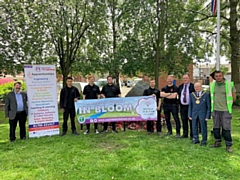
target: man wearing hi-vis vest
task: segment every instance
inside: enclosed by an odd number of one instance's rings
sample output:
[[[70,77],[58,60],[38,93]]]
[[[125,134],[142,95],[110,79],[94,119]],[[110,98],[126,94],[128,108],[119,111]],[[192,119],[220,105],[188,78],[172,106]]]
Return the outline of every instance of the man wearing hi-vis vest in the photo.
[[[225,141],[226,147],[226,151],[228,152],[232,152],[232,148],[231,147],[233,143],[232,142],[231,131],[232,109],[233,102],[236,100],[236,90],[233,82],[228,82],[228,81],[224,79],[223,73],[220,71],[216,71],[212,74],[215,76],[213,76],[216,81],[217,82],[211,82],[210,84],[211,106],[211,110],[214,124],[213,131],[215,142],[211,147],[214,148],[220,147],[222,139],[221,135],[221,133]],[[222,129],[222,134],[221,131],[221,127]]]

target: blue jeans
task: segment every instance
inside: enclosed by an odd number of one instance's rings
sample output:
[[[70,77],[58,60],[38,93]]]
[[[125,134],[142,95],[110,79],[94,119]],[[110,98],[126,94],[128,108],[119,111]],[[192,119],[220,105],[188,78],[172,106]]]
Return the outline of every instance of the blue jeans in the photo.
[[[172,112],[172,114],[176,124],[176,133],[179,134],[180,134],[180,127],[181,129],[180,121],[178,115],[178,104],[165,104],[163,105],[164,111],[164,113],[167,125],[168,131],[170,133],[172,133],[172,127],[170,119],[171,115]]]
[[[193,137],[195,142],[199,141],[199,137],[198,126],[199,122],[198,124],[198,119],[199,119],[200,125],[201,126],[202,140],[201,142],[204,144],[206,143],[207,139],[207,121],[204,119],[196,118],[197,119],[192,119],[192,125],[193,133]]]

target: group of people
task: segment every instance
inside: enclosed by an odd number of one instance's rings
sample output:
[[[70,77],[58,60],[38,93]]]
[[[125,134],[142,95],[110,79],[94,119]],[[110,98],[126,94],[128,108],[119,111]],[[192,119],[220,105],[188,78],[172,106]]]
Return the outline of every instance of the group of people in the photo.
[[[206,146],[207,140],[207,122],[211,117],[212,114],[214,124],[213,131],[215,142],[211,147],[221,147],[222,135],[225,140],[226,148],[227,152],[232,152],[231,122],[232,116],[232,105],[236,98],[236,90],[233,83],[225,80],[222,71],[215,71],[213,75],[215,82],[210,82],[210,93],[202,91],[202,85],[198,82],[194,84],[190,83],[190,78],[188,74],[183,75],[183,83],[178,87],[173,84],[173,76],[167,76],[167,85],[160,90],[155,87],[155,80],[150,80],[149,84],[149,88],[144,90],[143,96],[156,96],[157,114],[156,130],[158,135],[161,135],[162,126],[161,123],[161,107],[163,107],[165,117],[168,131],[166,135],[173,135],[171,120],[171,113],[176,125],[176,138],[187,138],[190,136],[193,144],[199,144],[202,146]],[[27,94],[21,91],[21,83],[17,81],[14,85],[14,91],[9,93],[6,97],[5,102],[5,116],[9,119],[10,131],[9,135],[11,143],[16,140],[15,132],[18,120],[19,121],[20,133],[20,139],[25,140],[26,138],[26,128],[25,128],[27,113]],[[70,115],[72,133],[75,135],[80,135],[76,130],[75,121],[75,115],[76,115],[74,103],[80,98],[80,94],[77,88],[72,85],[73,78],[69,77],[66,80],[66,86],[61,90],[60,97],[60,107],[63,113],[63,123],[61,136],[66,135],[68,128],[67,123],[69,115]],[[121,97],[121,92],[118,86],[114,85],[112,76],[107,76],[107,83],[101,90],[98,86],[94,84],[94,76],[89,76],[88,79],[89,84],[83,88],[83,99],[86,100],[90,99],[109,98]],[[147,133],[150,134],[154,132],[154,121],[147,121]],[[105,122],[101,133],[107,132],[108,128],[108,122]],[[116,123],[112,122],[112,132],[117,133]],[[179,107],[182,123],[183,134],[180,136],[181,125],[179,115]],[[98,133],[98,124],[94,122],[94,130],[97,135]],[[202,139],[200,143],[198,130],[200,124]],[[90,131],[90,124],[87,124],[87,130],[83,133],[87,135]]]

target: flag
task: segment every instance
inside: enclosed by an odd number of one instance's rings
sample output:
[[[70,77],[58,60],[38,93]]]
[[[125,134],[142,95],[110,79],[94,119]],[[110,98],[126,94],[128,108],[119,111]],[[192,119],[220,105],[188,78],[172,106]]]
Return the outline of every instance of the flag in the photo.
[[[212,0],[212,2],[211,11],[213,15],[216,14],[217,8],[217,0]]]

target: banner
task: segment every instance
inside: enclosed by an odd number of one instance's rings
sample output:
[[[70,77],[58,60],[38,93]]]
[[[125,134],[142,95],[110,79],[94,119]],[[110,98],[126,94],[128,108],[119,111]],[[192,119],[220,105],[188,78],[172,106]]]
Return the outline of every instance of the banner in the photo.
[[[140,121],[153,120],[157,120],[156,98],[152,96],[139,96],[137,97],[114,98],[109,98],[89,100],[79,100],[75,103],[75,107],[77,118],[80,124],[98,123],[107,122],[130,121]]]
[[[29,137],[33,137],[48,136],[59,134],[59,127],[58,110],[57,95],[56,74],[56,70],[55,65],[25,65],[24,68],[27,89],[28,101],[28,110],[29,132]]]

